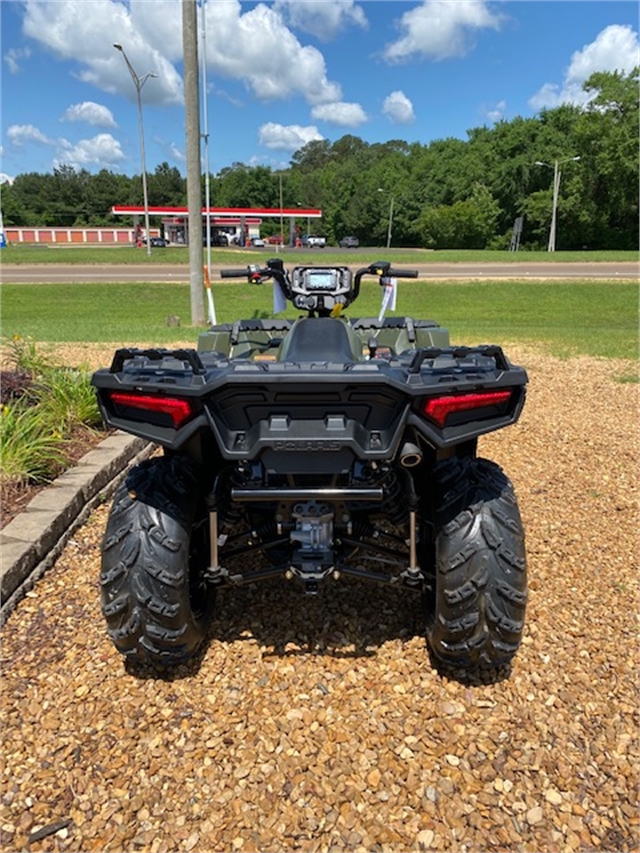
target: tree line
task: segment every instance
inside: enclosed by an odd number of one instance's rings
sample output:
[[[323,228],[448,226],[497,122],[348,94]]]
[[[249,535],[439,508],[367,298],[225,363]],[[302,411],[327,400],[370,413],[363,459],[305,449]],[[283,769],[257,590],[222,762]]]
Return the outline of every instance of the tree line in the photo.
[[[326,140],[311,142],[294,154],[286,170],[235,163],[209,178],[212,207],[279,207],[281,197],[285,208],[322,208],[323,219],[313,227],[333,242],[348,234],[357,236],[363,245],[385,245],[392,220],[392,245],[437,248],[509,248],[515,219],[522,217],[521,247],[545,249],[550,227],[556,161],[561,178],[557,207],[557,249],[638,249],[638,149],[639,143],[638,68],[629,74],[602,72],[593,74],[583,86],[591,97],[586,106],[566,105],[542,111],[533,118],[519,118],[467,131],[467,139],[446,138],[425,145],[397,140],[371,144],[349,134],[332,143]],[[2,206],[6,226],[70,226],[122,224],[109,213],[113,205],[142,204],[141,176],[130,177],[103,169],[96,174],[62,165],[51,174],[27,173],[2,186]],[[147,176],[149,205],[186,206],[186,181],[176,168],[163,163]],[[265,235],[280,230],[278,221],[264,224]]]

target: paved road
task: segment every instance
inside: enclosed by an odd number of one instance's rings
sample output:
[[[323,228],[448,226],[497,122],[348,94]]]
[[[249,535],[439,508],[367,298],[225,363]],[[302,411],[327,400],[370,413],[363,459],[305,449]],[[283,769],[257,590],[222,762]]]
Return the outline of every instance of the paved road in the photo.
[[[638,263],[628,262],[578,263],[545,263],[517,262],[511,263],[435,263],[417,265],[422,279],[455,279],[459,280],[480,279],[605,279],[638,280],[640,269]],[[143,283],[150,282],[189,283],[189,268],[185,265],[81,265],[56,265],[29,266],[15,265],[2,265],[2,282],[8,283],[122,282]],[[212,279],[217,279],[218,267],[212,267]],[[320,255],[318,262],[322,263]]]

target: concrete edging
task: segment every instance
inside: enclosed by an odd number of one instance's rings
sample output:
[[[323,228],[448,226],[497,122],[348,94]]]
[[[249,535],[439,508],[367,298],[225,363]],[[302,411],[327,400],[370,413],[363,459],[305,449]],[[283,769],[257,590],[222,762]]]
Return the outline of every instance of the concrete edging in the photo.
[[[4,623],[17,604],[60,555],[72,535],[87,519],[94,508],[111,496],[129,468],[151,455],[155,446],[142,439],[118,432],[106,439],[80,459],[76,466],[68,470],[30,501],[25,510],[0,531],[0,626]]]

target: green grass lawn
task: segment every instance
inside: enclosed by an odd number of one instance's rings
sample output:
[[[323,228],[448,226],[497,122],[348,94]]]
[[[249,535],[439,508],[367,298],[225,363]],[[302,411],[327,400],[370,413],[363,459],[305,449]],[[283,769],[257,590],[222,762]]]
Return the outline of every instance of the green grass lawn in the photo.
[[[453,343],[460,344],[518,342],[539,344],[552,353],[564,356],[575,354],[633,359],[638,355],[638,287],[633,283],[593,281],[516,282],[496,281],[459,283],[423,281],[400,282],[397,314],[432,319],[449,328]],[[39,342],[121,342],[129,344],[197,340],[198,329],[190,327],[190,290],[187,284],[3,284],[2,289],[2,335],[28,337]],[[239,318],[271,316],[272,285],[257,287],[245,283],[213,282],[213,289],[218,322],[230,322]],[[381,291],[376,283],[364,283],[358,303],[350,308],[349,316],[378,316]],[[167,317],[175,315],[181,318],[180,328],[167,326]],[[294,317],[298,313],[290,306],[283,316]]]
[[[274,246],[263,249],[251,249],[211,247],[212,264],[232,266],[261,262],[270,257],[281,255],[296,263],[358,263],[360,258],[365,263],[382,258],[405,264],[444,263],[456,262],[463,263],[496,262],[504,263],[557,262],[571,262],[638,261],[637,252],[613,251],[589,252],[556,252],[551,255],[545,251],[519,251],[441,250],[372,248],[365,253],[329,247],[323,250],[278,249]],[[188,248],[171,246],[163,249],[152,249],[150,257],[144,249],[138,249],[131,245],[115,246],[75,245],[71,246],[55,245],[12,244],[1,250],[0,256],[3,263],[25,265],[62,263],[85,264],[168,264],[189,264]]]

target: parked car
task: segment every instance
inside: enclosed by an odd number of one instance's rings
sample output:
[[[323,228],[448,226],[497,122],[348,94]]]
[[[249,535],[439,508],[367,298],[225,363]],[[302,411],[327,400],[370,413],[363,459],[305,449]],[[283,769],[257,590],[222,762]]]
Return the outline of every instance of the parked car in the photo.
[[[158,236],[150,238],[150,247],[160,248],[164,248],[168,246],[169,242],[165,238]],[[147,239],[145,236],[142,241],[145,246],[147,243]]]
[[[357,237],[353,236],[345,236],[340,240],[339,244],[341,248],[359,248],[359,241]]]
[[[302,245],[309,248],[324,248],[326,245],[326,238],[322,236],[303,235],[302,240]]]
[[[210,246],[229,246],[229,239],[227,234],[223,233],[212,233],[210,236]],[[207,238],[206,233],[203,237],[203,246],[207,246]]]
[[[265,240],[259,237],[254,237],[251,241],[251,245],[254,247],[259,248],[264,248],[265,246]]]
[[[272,235],[266,238],[266,242],[271,245],[282,245],[284,242],[282,235],[278,234],[276,235]]]

